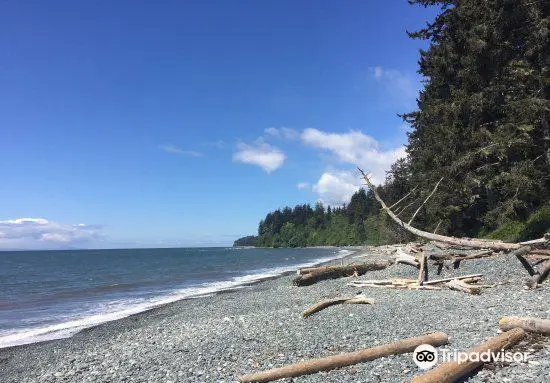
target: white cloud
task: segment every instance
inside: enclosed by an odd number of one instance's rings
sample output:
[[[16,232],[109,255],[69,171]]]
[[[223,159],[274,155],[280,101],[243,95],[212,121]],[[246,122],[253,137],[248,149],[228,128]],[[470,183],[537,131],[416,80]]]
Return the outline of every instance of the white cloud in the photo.
[[[271,127],[266,129],[265,128],[265,133],[274,137],[287,139],[290,140],[294,140],[298,138],[299,138],[299,132],[294,129],[285,127],[279,128]]]
[[[402,107],[413,108],[415,105],[416,99],[421,88],[420,79],[418,75],[391,69],[385,69],[379,66],[373,68],[369,68],[375,80],[383,85],[386,91],[394,101],[397,101]]]
[[[252,146],[244,143],[239,143],[237,146],[238,151],[233,156],[233,161],[247,164],[256,165],[260,167],[268,173],[270,173],[282,166],[286,158],[283,152],[276,148],[266,143],[261,140],[257,140]]]
[[[364,134],[359,131],[351,131],[347,133],[330,133],[311,128],[302,131],[301,138],[304,143],[318,149],[328,150],[332,153],[342,162],[361,167],[372,174],[372,180],[375,184],[379,184],[383,182],[385,178],[385,173],[396,160],[405,156],[406,154],[404,146],[388,150],[381,150],[378,141],[372,137]]]
[[[297,184],[297,188],[301,190],[304,189],[309,188],[310,184],[307,182],[301,182]]]
[[[9,220],[0,220],[0,249],[30,249],[63,248],[69,246],[80,247],[84,247],[92,242],[101,240],[102,236],[100,231],[101,227],[94,225],[77,224],[75,225],[56,223],[42,218],[20,218]]]
[[[317,193],[321,201],[326,205],[330,205],[334,206],[341,205],[350,201],[352,195],[362,186],[358,174],[352,171],[334,171],[330,172],[324,172],[314,186],[313,184],[313,191]]]
[[[29,224],[27,223],[42,225],[46,225],[50,222],[48,220],[41,218],[19,218],[14,220],[10,220],[0,221],[0,225],[4,224],[9,225],[9,224],[14,225]]]
[[[159,148],[164,151],[168,153],[175,154],[184,155],[194,157],[201,157],[204,155],[200,152],[191,150],[184,150],[174,145],[168,144],[166,145],[161,145]]]
[[[57,233],[46,233],[42,234],[41,239],[43,241],[49,241],[63,243],[70,243],[71,241],[71,237],[65,234]]]

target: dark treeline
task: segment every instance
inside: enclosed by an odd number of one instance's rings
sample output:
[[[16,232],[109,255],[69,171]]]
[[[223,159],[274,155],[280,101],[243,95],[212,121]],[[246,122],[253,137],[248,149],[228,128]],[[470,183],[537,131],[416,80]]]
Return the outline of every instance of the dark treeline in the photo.
[[[402,219],[408,220],[440,178],[445,177],[437,191],[415,218],[414,225],[427,230],[457,236],[482,236],[514,241],[538,235],[550,228],[550,0],[409,0],[414,5],[440,7],[439,15],[423,29],[409,33],[410,38],[427,40],[430,48],[420,51],[419,72],[423,77],[423,88],[418,97],[416,110],[401,116],[411,127],[407,148],[407,157],[395,162],[379,192],[390,205],[412,190],[416,190],[401,207],[396,209]],[[388,221],[368,192],[359,191],[347,206],[330,211],[319,205],[314,208],[303,206],[270,213],[260,224],[257,244],[267,246],[332,245],[391,242],[404,237]]]
[[[298,205],[293,208],[287,207],[268,213],[259,225],[258,236],[248,236],[235,241],[235,246],[290,247],[319,246],[338,246],[362,244],[370,244],[391,243],[409,238],[406,233],[390,222],[380,210],[380,206],[371,192],[361,189],[353,195],[349,204],[336,207],[325,207],[319,201],[313,208],[308,204]],[[385,188],[381,186],[380,191]]]

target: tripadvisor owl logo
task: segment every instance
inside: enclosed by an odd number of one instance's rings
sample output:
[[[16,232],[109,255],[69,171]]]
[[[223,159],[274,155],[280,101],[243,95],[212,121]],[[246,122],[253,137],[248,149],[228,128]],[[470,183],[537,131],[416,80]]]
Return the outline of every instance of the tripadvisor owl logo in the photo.
[[[428,369],[432,367],[437,364],[438,360],[438,353],[436,349],[432,346],[428,344],[423,344],[415,348],[413,355],[413,359],[417,366],[422,369]]]

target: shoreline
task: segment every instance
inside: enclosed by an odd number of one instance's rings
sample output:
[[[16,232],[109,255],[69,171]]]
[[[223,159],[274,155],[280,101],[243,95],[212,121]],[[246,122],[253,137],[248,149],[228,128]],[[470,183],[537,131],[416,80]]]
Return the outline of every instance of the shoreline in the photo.
[[[198,299],[185,299],[84,330],[70,338],[0,349],[0,382],[74,382],[95,381],[230,382],[242,374],[285,365],[306,359],[317,358],[356,350],[434,331],[445,331],[452,340],[449,348],[461,350],[471,347],[496,334],[501,315],[550,316],[550,310],[540,303],[550,300],[550,286],[546,284],[535,292],[522,290],[522,266],[501,257],[468,261],[457,271],[445,271],[446,275],[468,274],[480,268],[485,270],[488,283],[513,278],[509,284],[489,289],[479,297],[451,291],[398,291],[390,289],[359,289],[346,286],[347,279],[327,280],[308,287],[293,287],[291,273],[259,282],[245,288],[231,290]],[[295,382],[358,381],[403,382],[420,373],[409,354],[380,359],[328,372],[296,378]],[[515,364],[482,370],[472,377],[469,382],[499,382],[506,378],[510,381],[541,381],[550,376],[550,343],[546,337],[533,355],[534,364]],[[301,316],[303,310],[319,300],[335,296],[354,295],[359,291],[377,301],[375,305],[346,305],[331,307],[306,319]],[[404,265],[368,273],[368,279],[411,276],[412,270]],[[374,259],[388,258],[381,248],[368,248],[361,253],[351,253],[346,258],[346,262],[358,261],[362,256]]]
[[[182,297],[173,301],[162,303],[131,314],[81,328],[68,336],[63,336],[32,342],[28,342],[4,347],[0,347],[0,353],[5,350],[37,344],[53,342],[65,339],[69,339],[82,332],[96,327],[101,326],[145,313],[152,310],[156,310],[181,301],[203,298],[218,294],[222,294],[239,290],[256,285],[256,284],[290,275],[295,273],[296,269],[303,267],[302,266],[295,269],[282,272],[278,274],[262,276],[249,281],[235,282],[235,284],[215,290],[210,292],[200,293]],[[340,256],[336,253],[334,258],[313,263],[306,267],[311,267],[334,264],[332,262],[344,262],[362,250],[356,248],[352,249],[348,248],[335,247],[334,249],[345,251],[350,251],[351,253]]]

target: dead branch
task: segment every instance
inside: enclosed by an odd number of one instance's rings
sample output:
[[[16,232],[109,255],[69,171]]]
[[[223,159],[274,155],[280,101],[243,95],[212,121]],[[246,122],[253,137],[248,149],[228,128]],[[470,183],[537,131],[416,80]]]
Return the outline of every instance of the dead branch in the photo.
[[[416,279],[404,278],[394,278],[396,279],[378,280],[360,280],[351,282],[347,285],[372,285],[370,284],[377,285],[404,285],[416,283]]]
[[[422,344],[430,344],[435,347],[441,346],[448,343],[448,338],[446,334],[441,332],[437,332],[422,336],[401,340],[394,343],[383,345],[354,352],[341,354],[320,359],[316,359],[302,362],[253,374],[241,376],[237,380],[240,382],[267,382],[287,377],[294,377],[335,369],[392,355],[397,355],[413,351],[418,346]]]
[[[499,322],[499,326],[501,330],[506,331],[518,327],[526,331],[541,334],[550,335],[550,319],[543,319],[528,317],[506,316],[501,318]]]
[[[440,225],[442,222],[442,220],[439,220],[438,224],[437,224],[435,229],[434,229],[433,233],[436,234],[438,230]]]
[[[418,208],[415,212],[411,218],[408,223],[410,225],[416,216],[417,214],[421,209],[433,195],[444,178],[443,176],[437,183],[432,191]]]
[[[367,287],[386,288],[399,289],[422,290],[441,290],[441,287],[431,286],[419,286],[417,283],[417,279],[401,278],[394,278],[396,279],[382,280],[366,280],[354,281],[346,285],[356,287]]]
[[[417,185],[408,193],[402,198],[395,203],[391,206],[389,207],[392,208],[396,206],[403,201],[417,189],[418,185]]]
[[[460,266],[461,261],[467,260],[478,259],[482,258],[491,257],[495,255],[492,250],[487,250],[479,252],[478,253],[465,256],[452,257],[454,261],[453,264],[454,269],[458,269]]]
[[[396,213],[397,214],[401,214],[405,211],[417,201],[416,199],[412,201],[408,204],[402,208],[397,210]]]
[[[408,288],[406,289],[413,290],[442,290],[442,288],[441,287],[433,286],[415,285],[410,285],[406,287]]]
[[[415,280],[415,283],[409,284],[397,284],[387,285],[371,284],[367,284],[359,283],[361,284],[353,283],[349,283],[348,286],[357,287],[365,287],[382,288],[397,289],[420,290],[442,290],[442,287],[432,286],[421,286],[417,285]]]
[[[304,318],[305,318],[328,307],[339,304],[376,304],[374,299],[367,298],[363,296],[356,296],[354,297],[346,297],[348,298],[343,297],[323,300],[317,303],[306,310],[302,314]]]
[[[410,383],[448,383],[455,382],[469,375],[485,363],[479,359],[479,355],[484,352],[497,353],[504,349],[511,348],[521,340],[525,335],[524,329],[516,328],[489,339],[488,341],[469,350],[469,360],[461,363],[457,361],[444,363],[431,370],[424,374],[413,379]]]
[[[469,279],[477,277],[481,277],[484,275],[482,274],[472,274],[470,275],[459,276],[453,277],[440,279],[428,281],[423,284],[426,285],[430,285],[435,284],[452,281],[453,280],[460,280]]]

